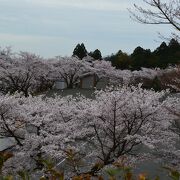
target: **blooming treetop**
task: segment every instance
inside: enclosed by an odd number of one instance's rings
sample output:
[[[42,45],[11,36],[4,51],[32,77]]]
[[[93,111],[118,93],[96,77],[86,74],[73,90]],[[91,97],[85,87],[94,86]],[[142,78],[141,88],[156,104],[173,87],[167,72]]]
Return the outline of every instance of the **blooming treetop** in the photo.
[[[63,58],[61,57],[57,57],[57,58],[52,61],[53,60],[49,60],[50,63],[52,63],[54,71],[54,78],[58,80],[59,79],[63,79],[65,82],[68,88],[72,88],[79,82],[80,78],[83,74],[84,73],[89,72],[91,69],[90,63],[86,61],[82,60],[77,59],[79,58],[73,57],[67,57]]]
[[[37,92],[38,90],[46,87],[47,84],[47,86],[51,86],[50,78],[49,75],[50,69],[49,65],[38,56],[25,52],[21,52],[20,54],[12,56],[10,60],[5,59],[4,57],[0,59],[0,77],[1,91],[5,92],[5,93],[9,92],[13,93],[16,92],[14,91],[23,92],[25,96],[27,96],[31,93]]]
[[[0,50],[0,91],[4,93],[10,92],[14,93],[15,91],[22,92],[27,96],[30,94],[35,94],[44,91],[53,87],[54,81],[59,80],[64,80],[68,88],[72,88],[76,86],[79,82],[81,77],[86,74],[95,74],[97,82],[104,78],[111,84],[117,85],[132,84],[137,84],[144,79],[148,79],[152,80],[156,77],[164,76],[164,74],[173,74],[177,74],[176,77],[171,84],[177,89],[179,71],[175,72],[175,68],[171,68],[163,70],[158,69],[154,69],[142,68],[142,70],[138,71],[122,70],[118,70],[113,67],[109,61],[101,60],[93,60],[93,58],[88,56],[80,60],[75,57],[57,57],[53,59],[46,60],[34,54],[25,52],[21,52],[18,54],[12,53],[10,49],[6,49],[4,50]],[[167,82],[164,83],[167,84]]]
[[[178,135],[171,127],[175,117],[167,108],[173,103],[173,107],[176,108],[180,105],[180,101],[176,99],[172,99],[162,100],[166,92],[159,93],[152,91],[144,90],[140,87],[123,87],[121,88],[112,88],[96,92],[96,99],[88,99],[84,97],[70,97],[42,98],[42,96],[30,97],[26,98],[18,95],[10,96],[0,96],[0,135],[4,137],[14,137],[16,144],[13,148],[14,156],[5,163],[5,170],[14,171],[23,169],[32,170],[37,167],[40,169],[42,165],[37,161],[41,158],[45,158],[49,157],[57,162],[61,161],[65,156],[65,151],[70,148],[83,153],[87,158],[90,157],[96,160],[101,160],[105,165],[113,162],[120,157],[124,155],[131,155],[135,153],[142,155],[135,150],[142,144],[153,150],[158,150],[163,158],[167,153],[171,155],[170,161],[175,156],[179,166],[178,159],[179,151],[175,149],[175,145]],[[88,150],[83,148],[83,143],[86,143]]]

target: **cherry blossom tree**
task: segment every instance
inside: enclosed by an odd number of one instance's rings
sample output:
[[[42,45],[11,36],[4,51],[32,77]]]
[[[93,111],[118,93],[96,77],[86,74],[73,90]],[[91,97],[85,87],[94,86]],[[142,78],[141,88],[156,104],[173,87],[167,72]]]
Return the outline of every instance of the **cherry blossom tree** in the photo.
[[[164,92],[156,93],[153,91],[144,90],[139,87],[131,87],[119,89],[107,90],[103,92],[102,91],[97,93],[95,104],[92,107],[91,112],[87,111],[89,112],[84,117],[85,120],[88,116],[86,124],[91,123],[88,125],[95,136],[93,142],[96,148],[97,157],[102,160],[104,164],[108,164],[114,162],[116,158],[123,156],[121,155],[133,154],[137,147],[141,144],[143,144],[151,149],[156,149],[161,143],[173,146],[177,137],[177,134],[169,131],[169,127],[170,127],[174,117],[170,115],[170,114],[164,106],[167,102],[161,102],[160,99],[164,97]],[[91,114],[92,121],[89,120]]]
[[[179,24],[180,14],[180,4],[179,0],[142,0],[143,3],[144,1],[144,6],[141,6],[137,4],[135,4],[134,3],[135,11],[134,13],[131,9],[130,11],[132,18],[138,22],[145,24],[153,24],[160,25],[158,24],[165,25],[170,25],[175,29],[177,33],[172,33],[173,36],[175,36],[175,38],[179,39],[180,23]]]
[[[27,96],[31,93],[37,93],[35,92],[46,90],[47,88],[51,88],[53,84],[49,74],[51,70],[47,62],[43,61],[43,59],[36,55],[25,52],[20,52],[20,54],[12,56],[9,61],[8,59],[3,56],[0,60],[0,77],[1,91],[5,93],[9,92],[13,93],[17,91],[19,92],[23,92],[25,96]]]
[[[169,24],[179,31],[180,31],[179,22],[178,22],[180,14],[179,13],[179,2],[178,0],[174,0],[170,1],[168,0],[164,2],[161,0],[142,0],[152,9],[146,9],[135,4],[136,5],[134,5],[136,9],[142,16],[137,15],[133,13],[134,18],[138,21],[142,23],[149,24]]]
[[[164,71],[164,72],[160,74],[159,78],[161,82],[164,87],[169,88],[175,91],[180,92],[180,67],[178,64],[178,66],[173,68],[169,68],[165,70]]]
[[[11,47],[5,47],[7,48],[2,49],[4,48],[0,48],[0,59],[2,60],[3,59],[5,61],[11,61],[14,55],[14,54],[11,49]]]
[[[96,85],[101,79],[106,78],[107,80],[108,81],[109,81],[115,78],[116,77],[115,74],[115,69],[112,65],[111,62],[103,60],[95,60],[97,61],[93,61],[92,63],[93,69],[94,67],[94,72],[97,76],[96,81]]]
[[[126,70],[118,70],[112,71],[112,73],[108,76],[112,78],[111,79],[112,84],[117,85],[117,84],[126,85],[139,85],[137,84],[142,83],[146,80],[152,81],[155,77],[159,77],[163,72],[165,70],[157,69],[142,68],[141,70],[136,71]]]
[[[58,165],[61,160],[66,157],[66,153],[68,149],[72,149],[88,159],[92,159],[93,161],[100,160],[106,165],[110,164],[119,158],[125,155],[129,156],[136,155],[142,156],[142,152],[136,151],[143,146],[148,147],[151,151],[161,155],[162,158],[168,158],[167,161],[175,163],[178,167],[179,163],[179,151],[176,147],[178,133],[174,129],[173,125],[176,118],[175,114],[167,110],[171,107],[177,111],[180,104],[180,100],[173,98],[164,99],[167,92],[155,92],[151,90],[143,90],[140,86],[136,87],[131,86],[125,87],[114,87],[96,92],[95,99],[90,99],[80,96],[75,98],[71,96],[65,97],[46,98],[42,96],[30,96],[26,98],[22,95],[16,94],[12,96],[6,95],[0,95],[0,137],[12,137],[15,141],[14,146],[9,147],[14,154],[5,164],[4,171],[12,172],[16,172],[24,169],[31,172],[36,169],[42,170],[43,166],[40,159],[47,158],[52,158]],[[88,171],[92,174],[96,172],[93,168]],[[76,168],[75,174],[83,171]]]
[[[96,75],[96,85],[100,80],[104,79],[108,82],[107,84],[119,85],[128,84],[137,84],[141,82],[140,79],[152,79],[158,75],[161,70],[155,69],[150,69],[144,68],[140,71],[118,70],[113,67],[110,62],[103,60],[93,60],[92,57],[87,57],[80,61],[80,60],[74,57],[64,57],[66,58],[58,57],[55,59],[51,59],[47,60],[40,57],[34,54],[31,54],[26,52],[22,52],[18,54],[14,54],[10,50],[4,51],[0,57],[0,88],[1,92],[8,93],[6,92],[14,93],[15,91],[22,92],[27,96],[30,94],[34,94],[45,91],[52,88],[55,81],[59,80],[63,80],[66,84],[68,88],[72,88],[76,86],[80,82],[80,78],[87,74]]]
[[[16,98],[12,97],[14,96],[9,96],[9,94],[8,94],[4,96],[0,96],[0,118],[1,122],[0,129],[0,136],[3,137],[14,138],[16,142],[19,146],[22,146],[21,140],[24,138],[19,134],[17,133],[24,125],[23,117],[22,119],[20,115],[19,117],[19,113],[20,109],[18,109],[18,97]]]
[[[89,62],[82,60],[77,59],[79,58],[73,57],[66,57],[64,58],[60,57],[55,58],[57,59],[50,60],[48,61],[52,64],[54,71],[54,79],[58,80],[59,79],[63,79],[65,82],[67,86],[67,88],[72,88],[77,85],[77,84],[80,80],[80,77],[85,73],[89,72],[91,68]]]
[[[121,70],[117,70],[108,62],[103,60],[99,61],[95,61],[86,56],[86,59],[80,60],[74,57],[57,58],[48,61],[34,54],[23,52],[18,54],[14,54],[8,49],[0,51],[0,91],[7,95],[0,95],[0,138],[10,138],[14,140],[14,144],[9,146],[3,151],[12,151],[14,156],[5,163],[4,171],[12,172],[16,172],[24,169],[31,172],[36,169],[43,170],[42,158],[50,158],[54,160],[57,166],[66,156],[67,152],[72,150],[77,152],[88,160],[101,161],[103,165],[109,165],[125,155],[128,156],[137,155],[141,157],[143,153],[137,150],[142,147],[148,147],[153,153],[180,168],[180,152],[176,145],[180,133],[178,120],[179,114],[180,100],[175,98],[166,98],[167,92],[155,92],[152,90],[145,90],[139,85],[135,86],[130,86],[138,78],[142,79],[147,78],[153,80],[156,76],[161,77],[167,74],[169,79],[165,81],[167,86],[179,90],[179,67],[162,70],[158,69],[150,69],[144,68],[139,71]],[[89,99],[82,96],[74,97],[70,96],[66,97],[55,96],[55,98],[49,98],[41,96],[32,97],[31,95],[48,89],[52,87],[55,80],[62,79],[66,82],[68,88],[73,88],[79,82],[80,78],[87,73],[91,73],[97,75],[97,82],[103,78],[107,78],[109,83],[118,86],[95,92],[95,99]],[[78,167],[74,167],[73,171],[77,174],[83,171]],[[88,168],[89,172],[93,174],[98,170]],[[88,163],[92,166],[94,163]],[[16,92],[23,94],[16,94]]]
[[[1,97],[0,112],[1,116],[0,120],[1,124],[0,132],[2,137],[12,137],[15,141],[15,145],[8,148],[8,149],[12,149],[14,153],[14,157],[7,162],[7,167],[9,167],[12,172],[23,170],[31,171],[36,168],[40,169],[43,166],[40,162],[41,158],[50,157],[56,159],[62,158],[64,150],[66,146],[66,142],[73,141],[73,139],[68,141],[68,133],[70,133],[70,129],[68,132],[68,121],[72,120],[72,116],[73,112],[72,108],[75,107],[70,105],[70,99],[65,100],[62,98],[42,100],[42,96],[35,97],[31,97],[26,98],[22,96],[18,97],[19,95],[10,96],[6,95]],[[68,107],[66,106],[68,103]]]

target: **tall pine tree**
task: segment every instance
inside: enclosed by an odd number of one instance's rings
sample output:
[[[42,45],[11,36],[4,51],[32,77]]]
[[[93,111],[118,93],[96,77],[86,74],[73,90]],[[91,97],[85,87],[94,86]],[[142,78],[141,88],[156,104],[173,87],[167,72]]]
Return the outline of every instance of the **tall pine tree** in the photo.
[[[82,59],[87,56],[87,51],[83,43],[81,44],[77,44],[77,45],[74,50],[73,52],[73,56],[76,56],[80,59]]]
[[[101,50],[97,49],[93,52],[90,52],[89,55],[90,56],[94,58],[96,60],[102,60],[102,56],[100,51]]]

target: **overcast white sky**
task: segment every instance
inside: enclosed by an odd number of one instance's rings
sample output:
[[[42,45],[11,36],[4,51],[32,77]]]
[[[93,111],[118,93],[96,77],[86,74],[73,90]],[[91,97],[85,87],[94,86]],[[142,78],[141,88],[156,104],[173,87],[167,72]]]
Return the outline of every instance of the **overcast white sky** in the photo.
[[[156,26],[139,24],[131,20],[127,8],[132,7],[134,2],[142,6],[142,0],[0,0],[0,46],[4,47],[7,46],[12,46],[13,51],[17,51],[21,50],[33,52],[41,55],[45,57],[50,57],[58,55],[71,55],[74,48],[77,43],[84,43],[88,51],[96,50],[96,48],[100,49],[103,55],[114,53],[121,49],[122,50],[131,53],[135,47],[140,46],[147,48],[153,49],[158,46],[160,42],[155,41],[160,41],[157,36],[157,32],[159,31],[166,35],[169,34],[169,27],[165,26]]]

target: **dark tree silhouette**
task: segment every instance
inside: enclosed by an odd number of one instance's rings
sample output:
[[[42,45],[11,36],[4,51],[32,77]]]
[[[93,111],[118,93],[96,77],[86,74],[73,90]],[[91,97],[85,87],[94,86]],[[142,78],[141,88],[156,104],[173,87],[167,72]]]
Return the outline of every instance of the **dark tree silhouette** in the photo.
[[[137,47],[131,55],[131,65],[133,70],[140,70],[142,66],[143,67],[150,67],[149,63],[150,65],[150,62],[149,61],[154,58],[152,58],[152,54],[150,50],[151,49],[144,49],[141,47]]]
[[[110,59],[111,59],[112,65],[116,67],[118,69],[129,69],[130,67],[130,62],[131,64],[130,60],[131,62],[130,56],[126,53],[125,53],[120,50],[114,55],[112,55]]]
[[[73,52],[73,56],[76,56],[80,59],[82,59],[87,56],[87,51],[83,43],[81,44],[77,44],[77,45],[74,50]]]
[[[102,57],[101,53],[99,49],[97,49],[93,52],[90,52],[89,55],[90,56],[94,58],[96,60],[101,60],[102,58]]]

